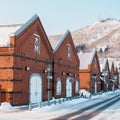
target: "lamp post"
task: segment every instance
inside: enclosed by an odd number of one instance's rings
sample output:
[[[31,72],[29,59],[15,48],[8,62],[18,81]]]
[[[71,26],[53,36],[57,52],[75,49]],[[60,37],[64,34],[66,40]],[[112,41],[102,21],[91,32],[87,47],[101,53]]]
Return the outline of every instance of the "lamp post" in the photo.
[[[48,105],[50,105],[50,81],[52,78],[51,74],[52,70],[52,66],[49,64],[48,64],[47,68],[46,72],[47,70],[47,74],[48,86]]]

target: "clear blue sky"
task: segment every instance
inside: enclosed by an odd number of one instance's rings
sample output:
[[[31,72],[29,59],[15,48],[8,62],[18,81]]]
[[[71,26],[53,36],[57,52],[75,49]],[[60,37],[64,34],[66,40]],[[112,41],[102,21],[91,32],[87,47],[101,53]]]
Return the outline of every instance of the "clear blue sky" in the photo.
[[[39,15],[40,18],[44,28],[47,34],[52,34],[65,33],[65,32],[68,28],[71,32],[72,31],[76,30],[85,26],[93,23],[102,18],[106,18],[108,17],[115,18],[120,20],[120,0],[0,0],[0,25],[5,24],[23,23],[25,22],[35,14]]]

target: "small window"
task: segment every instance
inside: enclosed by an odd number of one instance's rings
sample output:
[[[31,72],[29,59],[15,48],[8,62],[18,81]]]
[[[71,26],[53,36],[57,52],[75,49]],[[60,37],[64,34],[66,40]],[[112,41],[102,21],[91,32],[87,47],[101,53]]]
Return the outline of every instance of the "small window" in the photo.
[[[71,45],[68,44],[68,51],[67,55],[68,59],[71,59]]]
[[[40,56],[40,36],[36,34],[34,34],[34,52],[38,53]]]
[[[56,82],[57,82],[56,85],[56,95],[61,95],[62,87],[61,79],[59,77]]]
[[[78,80],[76,80],[75,85],[75,93],[79,93],[79,84]]]

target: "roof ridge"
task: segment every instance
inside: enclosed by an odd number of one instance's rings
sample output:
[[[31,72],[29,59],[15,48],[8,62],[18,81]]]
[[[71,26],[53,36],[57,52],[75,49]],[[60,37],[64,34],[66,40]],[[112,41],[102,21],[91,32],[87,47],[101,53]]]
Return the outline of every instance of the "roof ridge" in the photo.
[[[24,24],[9,24],[7,25],[0,25],[0,27],[11,27],[20,26]]]
[[[22,32],[25,28],[29,26],[29,24],[30,24],[36,19],[40,17],[36,14],[32,17],[26,22],[15,32],[14,32],[13,36],[14,34],[15,36]]]
[[[55,51],[57,51],[67,36],[69,32],[70,34],[70,31],[68,29],[66,32],[61,38],[58,42],[54,50]]]

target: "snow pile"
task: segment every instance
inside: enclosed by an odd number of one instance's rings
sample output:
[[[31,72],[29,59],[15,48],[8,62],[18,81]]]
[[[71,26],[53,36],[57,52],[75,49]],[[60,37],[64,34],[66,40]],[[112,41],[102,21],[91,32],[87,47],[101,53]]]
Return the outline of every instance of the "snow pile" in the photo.
[[[0,111],[9,111],[14,110],[14,109],[10,103],[4,102],[2,104],[1,102]]]
[[[80,93],[80,96],[87,97],[87,98],[91,97],[91,93],[84,89],[81,89],[79,93]]]
[[[15,32],[15,31],[21,27],[21,25],[19,24],[14,25],[16,24],[12,25],[0,25],[0,47],[3,47],[11,45],[10,44],[10,35]]]
[[[120,94],[120,90],[115,90],[117,91],[113,91],[104,93],[97,95],[92,96],[90,99],[87,99],[83,97],[66,100],[64,102],[62,101],[60,104],[58,101],[64,99],[56,99],[54,98],[50,101],[52,102],[57,101],[56,105],[54,103],[49,106],[46,105],[41,107],[40,106],[36,107],[38,106],[32,108],[31,111],[29,111],[27,110],[28,106],[16,106],[12,107],[9,103],[2,103],[0,107],[0,120],[7,120],[9,117],[9,120],[41,120],[39,119],[47,120],[54,119],[60,116],[62,116],[69,113],[75,112],[79,110],[83,109],[87,107],[95,104]],[[108,114],[110,118],[112,117],[112,119],[109,119],[110,120],[119,120],[120,106],[120,102],[118,101],[117,103],[112,105],[111,108],[112,109],[108,108],[105,113],[105,109],[100,115],[95,116],[92,120],[98,120],[99,117],[101,120],[105,118],[103,118],[104,112],[107,116],[105,120],[108,120],[108,116]],[[87,95],[90,94],[90,93],[85,90],[81,90],[82,93]],[[113,113],[114,111],[118,113],[116,114],[111,114],[111,112]],[[11,112],[6,112],[6,111],[11,110]],[[21,107],[26,107],[26,109],[25,109]],[[110,115],[108,112],[110,111]],[[73,115],[71,118],[74,117]],[[4,111],[2,111],[3,109],[4,109]],[[117,112],[116,110],[117,107]],[[7,110],[5,111],[6,108]],[[13,111],[14,108],[14,113]],[[68,119],[70,120],[69,117]]]

